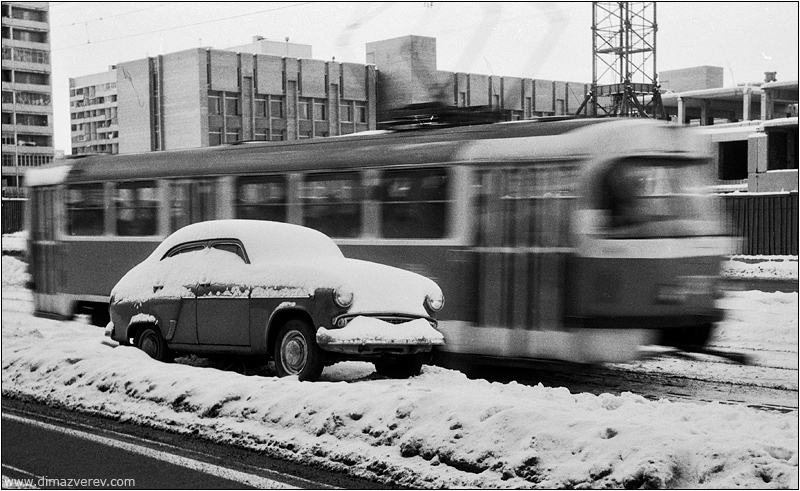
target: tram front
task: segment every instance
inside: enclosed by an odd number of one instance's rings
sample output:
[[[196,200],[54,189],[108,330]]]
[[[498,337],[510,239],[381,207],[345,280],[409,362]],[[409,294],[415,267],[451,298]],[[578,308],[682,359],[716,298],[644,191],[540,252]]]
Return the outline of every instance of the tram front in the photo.
[[[715,304],[720,295],[718,280],[722,260],[731,250],[731,239],[724,235],[721,203],[710,191],[714,173],[705,143],[690,129],[655,123],[642,125],[621,124],[614,132],[594,134],[596,153],[591,159],[582,184],[578,208],[573,223],[577,248],[568,275],[566,326],[587,332],[598,331],[629,337],[632,332],[641,333],[641,344],[658,344],[699,351],[709,342],[715,324],[724,314]]]

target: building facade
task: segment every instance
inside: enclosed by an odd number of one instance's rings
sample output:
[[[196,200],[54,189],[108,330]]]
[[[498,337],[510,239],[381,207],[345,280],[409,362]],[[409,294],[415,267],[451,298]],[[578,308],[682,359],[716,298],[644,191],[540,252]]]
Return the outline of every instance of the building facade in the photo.
[[[70,108],[71,140],[72,154],[101,153],[118,154],[119,137],[118,139],[119,128],[117,114],[117,77],[116,70],[113,66],[108,72],[70,79]]]
[[[53,160],[53,122],[50,50],[49,11],[47,2],[11,2],[2,2],[2,188],[3,196],[21,195],[24,182],[24,175],[27,168],[47,164]]]
[[[507,120],[525,119],[546,116],[559,116],[575,114],[584,100],[590,84],[584,83],[441,71],[436,68],[436,38],[410,35],[366,44],[366,62],[376,65],[378,72],[378,94],[379,120],[386,120],[388,112],[400,106],[436,100],[450,106],[465,107],[485,107],[505,114]]]

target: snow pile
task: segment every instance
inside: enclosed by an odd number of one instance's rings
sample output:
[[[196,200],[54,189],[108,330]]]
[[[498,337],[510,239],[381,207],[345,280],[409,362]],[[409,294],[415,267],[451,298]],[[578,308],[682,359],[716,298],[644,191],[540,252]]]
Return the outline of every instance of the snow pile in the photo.
[[[311,383],[265,376],[253,376],[180,364],[162,364],[131,347],[112,347],[98,327],[33,318],[29,314],[6,311],[2,319],[2,385],[4,395],[26,396],[120,419],[243,446],[289,460],[327,467],[359,476],[415,487],[592,488],[649,487],[794,488],[798,486],[798,415],[764,412],[742,406],[646,400],[634,394],[610,395],[572,394],[567,389],[470,380],[459,372],[426,366],[420,376],[405,380],[381,379],[368,363],[342,363],[326,369],[321,382]],[[761,306],[787,309],[781,302],[760,302]],[[741,306],[748,309],[747,293],[738,293]],[[795,295],[792,316],[796,316],[797,294],[764,294]]]
[[[2,251],[5,253],[24,253],[26,250],[26,243],[28,236],[27,231],[21,231],[10,234],[3,234],[1,239],[2,245]]]
[[[27,270],[27,263],[24,262],[14,257],[3,255],[2,258],[2,287],[15,286],[22,287],[31,278]]]
[[[723,262],[721,274],[726,277],[737,278],[750,278],[767,279],[798,280],[798,256],[732,256],[730,260]]]

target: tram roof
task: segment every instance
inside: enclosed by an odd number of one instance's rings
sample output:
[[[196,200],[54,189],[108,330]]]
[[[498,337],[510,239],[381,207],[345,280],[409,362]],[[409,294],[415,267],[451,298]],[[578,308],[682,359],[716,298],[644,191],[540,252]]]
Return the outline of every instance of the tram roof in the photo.
[[[401,131],[382,133],[360,134],[296,141],[272,142],[246,142],[205,148],[113,155],[92,155],[68,159],[37,169],[45,171],[67,165],[69,169],[65,180],[71,182],[119,181],[152,178],[175,178],[196,176],[233,175],[343,168],[361,165],[368,166],[396,166],[446,162],[454,160],[462,149],[472,141],[478,140],[561,135],[585,126],[613,119],[572,119],[523,121],[438,129]],[[30,178],[31,185],[56,183]]]

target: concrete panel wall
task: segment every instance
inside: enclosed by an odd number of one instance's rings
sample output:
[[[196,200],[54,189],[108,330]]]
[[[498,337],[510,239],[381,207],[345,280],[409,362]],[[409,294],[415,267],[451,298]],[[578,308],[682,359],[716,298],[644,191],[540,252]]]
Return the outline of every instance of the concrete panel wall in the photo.
[[[302,78],[301,96],[308,97],[322,98],[327,97],[327,92],[325,84],[326,78],[326,62],[319,60],[312,60],[302,59],[300,63]]]
[[[490,81],[490,77],[486,75],[472,74],[468,74],[469,86],[469,95],[468,106],[485,106],[490,104],[489,95]]]
[[[554,112],[553,102],[554,100],[553,93],[553,82],[546,80],[533,80],[534,88],[534,111],[549,112]]]
[[[518,110],[523,110],[523,98],[522,100],[523,92],[523,79],[514,77],[503,77],[503,103],[505,109]]]
[[[117,64],[118,119],[119,130],[119,153],[147,152],[151,150],[151,129],[150,112],[151,98],[149,58]]]
[[[260,94],[265,94],[278,95],[283,94],[283,88],[282,84],[283,76],[283,60],[279,57],[258,54],[256,58],[256,72],[257,84],[256,91]]]
[[[211,50],[210,55],[211,67],[210,71],[211,77],[211,90],[220,91],[236,92],[239,90],[238,69],[238,57],[237,53],[218,50]]]
[[[566,102],[568,114],[574,114],[583,102],[590,88],[586,84],[578,82],[567,82],[566,87]]]
[[[367,99],[366,74],[364,65],[352,63],[341,63],[343,91],[343,98],[349,100],[357,100],[362,101]]]
[[[164,55],[162,68],[164,141],[165,150],[195,148],[203,145],[203,135],[207,135],[208,117],[206,75],[206,52],[201,48]],[[206,123],[204,132],[202,122]]]

